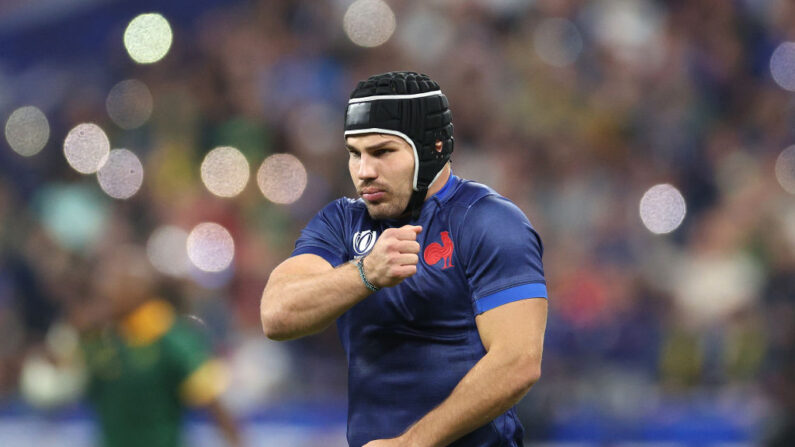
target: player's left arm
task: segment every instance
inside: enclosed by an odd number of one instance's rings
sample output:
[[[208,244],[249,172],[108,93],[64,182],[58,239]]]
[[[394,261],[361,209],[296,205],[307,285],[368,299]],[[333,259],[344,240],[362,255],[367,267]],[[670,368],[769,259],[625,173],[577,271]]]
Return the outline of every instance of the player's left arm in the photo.
[[[227,387],[228,383],[228,373],[224,364],[219,359],[208,359],[195,369],[181,384],[179,389],[182,400],[188,405],[194,408],[201,408],[207,411],[230,447],[241,447],[243,443],[242,436],[235,417],[221,401],[220,397]]]
[[[492,421],[516,404],[540,378],[542,353],[547,314],[547,294],[541,258],[543,250],[540,239],[527,218],[520,209],[506,199],[490,195],[471,205],[457,230],[456,248],[459,258],[459,266],[463,266],[473,295],[473,309],[478,330],[486,353],[459,382],[447,399],[413,425],[401,436],[395,439],[374,441],[366,447],[403,446],[444,446]]]
[[[482,341],[487,353],[463,378],[445,401],[413,425],[400,437],[387,440],[377,440],[369,443],[364,447],[431,446],[445,446],[472,431],[490,422],[516,404],[540,378],[543,343],[547,314],[547,300],[543,298],[517,300],[498,307],[476,316],[476,322]]]
[[[164,343],[172,369],[172,375],[176,378],[180,400],[186,405],[193,408],[206,410],[209,414],[229,447],[241,447],[243,443],[242,435],[233,414],[222,404],[221,397],[228,387],[230,382],[228,368],[222,359],[213,357],[209,341],[202,335],[197,326],[191,326],[182,321],[167,334]]]

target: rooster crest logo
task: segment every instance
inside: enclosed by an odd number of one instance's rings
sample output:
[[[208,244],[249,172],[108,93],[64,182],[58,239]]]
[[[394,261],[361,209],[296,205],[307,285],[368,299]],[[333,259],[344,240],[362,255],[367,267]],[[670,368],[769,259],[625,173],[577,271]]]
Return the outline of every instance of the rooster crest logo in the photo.
[[[423,256],[425,261],[428,265],[433,265],[437,263],[442,259],[444,262],[442,269],[453,267],[452,262],[452,257],[454,246],[453,242],[450,237],[448,231],[444,231],[440,233],[441,239],[441,244],[434,242],[425,247]]]

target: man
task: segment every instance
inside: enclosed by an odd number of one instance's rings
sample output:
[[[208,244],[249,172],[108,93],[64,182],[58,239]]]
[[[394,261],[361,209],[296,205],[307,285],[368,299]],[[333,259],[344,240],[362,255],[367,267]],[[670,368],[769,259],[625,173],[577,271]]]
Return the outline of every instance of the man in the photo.
[[[361,200],[342,198],[326,206],[304,229],[291,257],[274,269],[262,296],[261,317],[266,336],[280,341],[319,332],[335,321],[348,358],[349,374],[348,442],[352,446],[521,446],[523,431],[513,407],[539,378],[547,303],[546,294],[541,257],[541,242],[525,216],[516,206],[487,187],[452,175],[449,160],[453,149],[452,120],[447,100],[436,83],[423,74],[398,72],[376,75],[358,84],[347,107],[345,132],[350,174]]]
[[[176,447],[181,445],[182,418],[189,407],[207,409],[231,446],[241,446],[241,437],[231,416],[218,400],[227,383],[219,360],[212,359],[207,342],[190,322],[179,318],[172,306],[154,295],[154,275],[142,250],[135,247],[120,247],[104,259],[95,273],[93,286],[97,299],[90,305],[72,310],[72,322],[82,333],[82,346],[89,380],[87,396],[98,417],[102,447]]]

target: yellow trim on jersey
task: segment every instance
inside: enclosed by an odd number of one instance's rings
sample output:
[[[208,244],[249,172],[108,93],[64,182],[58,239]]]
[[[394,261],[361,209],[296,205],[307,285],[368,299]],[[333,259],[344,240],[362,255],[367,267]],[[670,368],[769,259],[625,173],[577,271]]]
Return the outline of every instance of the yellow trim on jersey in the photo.
[[[163,300],[150,300],[140,306],[128,316],[123,319],[120,325],[120,332],[130,346],[142,346],[150,344],[156,341],[164,335],[174,325],[175,315],[173,307]]]
[[[197,406],[206,406],[219,397],[227,389],[229,381],[227,369],[224,363],[219,360],[213,359],[205,362],[191,374],[188,378],[184,380],[180,386],[180,393],[183,399],[188,405]]]

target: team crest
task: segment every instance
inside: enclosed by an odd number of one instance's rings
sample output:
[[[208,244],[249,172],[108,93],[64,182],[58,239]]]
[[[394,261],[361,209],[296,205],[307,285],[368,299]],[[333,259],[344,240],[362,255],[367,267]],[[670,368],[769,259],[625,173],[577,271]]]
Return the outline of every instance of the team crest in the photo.
[[[429,265],[435,265],[440,261],[444,261],[442,269],[453,267],[452,261],[452,257],[454,246],[453,242],[449,235],[449,231],[443,231],[440,233],[441,243],[434,242],[425,247],[424,253],[424,260]]]
[[[373,247],[377,238],[375,230],[369,230],[365,231],[356,232],[353,237],[353,247],[355,255],[362,256],[368,253]]]

